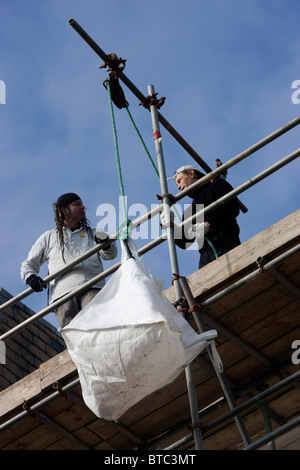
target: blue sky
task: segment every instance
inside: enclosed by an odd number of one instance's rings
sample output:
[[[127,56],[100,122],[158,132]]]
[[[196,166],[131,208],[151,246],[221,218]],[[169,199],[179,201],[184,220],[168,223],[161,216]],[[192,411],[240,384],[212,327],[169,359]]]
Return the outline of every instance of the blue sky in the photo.
[[[0,0],[0,79],[6,84],[6,104],[0,104],[0,133],[2,222],[0,284],[14,296],[26,288],[19,276],[20,265],[38,236],[54,226],[52,204],[60,194],[71,191],[80,194],[87,208],[87,215],[94,226],[98,224],[97,207],[105,202],[117,207],[120,192],[116,167],[112,129],[107,94],[102,84],[108,73],[99,67],[103,62],[68,24],[69,19],[74,18],[106,53],[114,53],[127,60],[125,74],[146,96],[148,84],[153,84],[159,97],[167,97],[161,113],[211,167],[215,169],[215,158],[221,158],[225,162],[300,114],[300,104],[292,103],[292,83],[300,78],[299,2],[295,0],[185,0],[154,0],[147,2],[136,0],[42,0]],[[244,193],[240,198],[248,208],[248,214],[241,213],[238,219],[241,230],[241,240],[245,241],[299,208],[299,159]],[[115,108],[119,146],[125,190],[129,205],[140,203],[148,208],[157,203],[156,194],[160,192],[159,182],[129,121],[126,112]],[[297,128],[229,170],[228,181],[236,187],[299,147],[299,129]],[[139,105],[139,101],[123,86],[133,116],[154,160],[156,161],[150,113]],[[150,273],[164,279],[166,288],[170,285],[171,277],[167,242],[142,258]],[[171,175],[180,165],[196,163],[162,127],[163,145],[167,173]],[[188,275],[197,269],[198,253],[178,251],[181,275]],[[37,312],[46,306],[45,293],[31,295],[23,302]],[[175,183],[170,181],[169,192],[177,193]],[[136,241],[140,247],[148,241]],[[46,318],[56,324],[51,315]]]

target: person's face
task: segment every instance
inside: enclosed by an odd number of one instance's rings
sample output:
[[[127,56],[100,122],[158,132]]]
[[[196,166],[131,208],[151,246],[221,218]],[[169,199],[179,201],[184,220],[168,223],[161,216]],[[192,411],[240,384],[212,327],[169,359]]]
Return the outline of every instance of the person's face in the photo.
[[[192,184],[197,180],[194,170],[188,170],[188,172],[186,173],[179,173],[176,178],[177,189],[181,191],[186,188]]]
[[[85,211],[85,207],[80,199],[69,204],[67,208],[62,208],[65,217],[65,221],[68,223],[66,224],[70,223],[75,224],[80,222],[86,218]]]

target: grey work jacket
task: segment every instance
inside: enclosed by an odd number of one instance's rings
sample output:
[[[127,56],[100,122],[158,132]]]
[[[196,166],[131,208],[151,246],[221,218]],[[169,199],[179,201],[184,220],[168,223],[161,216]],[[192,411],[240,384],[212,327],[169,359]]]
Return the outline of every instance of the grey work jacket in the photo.
[[[21,277],[25,283],[31,274],[37,275],[42,265],[47,261],[48,263],[48,271],[50,275],[63,267],[96,245],[94,239],[95,229],[91,229],[89,234],[84,227],[73,231],[64,227],[64,253],[65,263],[62,257],[61,246],[58,233],[56,229],[50,230],[41,235],[32,247],[27,258],[21,265]],[[85,260],[57,279],[50,281],[50,303],[79,287],[103,271],[103,266],[101,258],[105,260],[111,260],[117,257],[117,248],[114,241],[106,251],[101,250]],[[101,288],[105,285],[105,280],[101,280],[92,287]]]

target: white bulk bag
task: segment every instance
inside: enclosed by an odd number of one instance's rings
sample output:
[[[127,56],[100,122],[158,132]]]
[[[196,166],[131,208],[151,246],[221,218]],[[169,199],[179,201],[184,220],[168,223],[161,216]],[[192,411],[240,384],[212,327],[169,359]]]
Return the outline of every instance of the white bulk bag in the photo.
[[[84,401],[96,416],[109,420],[117,420],[131,407],[146,396],[174,380],[179,373],[205,348],[208,340],[217,336],[217,332],[213,329],[199,336],[158,288],[158,284],[147,272],[140,259],[128,258],[91,302],[61,331],[67,345],[70,355],[78,370]]]

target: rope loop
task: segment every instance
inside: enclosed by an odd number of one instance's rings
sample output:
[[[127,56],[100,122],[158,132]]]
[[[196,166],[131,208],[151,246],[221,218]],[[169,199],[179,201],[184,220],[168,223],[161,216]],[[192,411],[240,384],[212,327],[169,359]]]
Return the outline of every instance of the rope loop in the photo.
[[[132,220],[128,219],[122,223],[119,227],[117,233],[117,238],[120,240],[124,240],[128,239],[131,235],[132,229],[130,228],[131,222],[131,221]]]
[[[129,105],[125,97],[125,95],[121,86],[120,85],[118,77],[113,75],[109,75],[111,76],[106,80],[105,80],[103,84],[107,90],[109,85],[110,89],[111,98],[116,107],[120,109],[125,108],[127,108]]]

